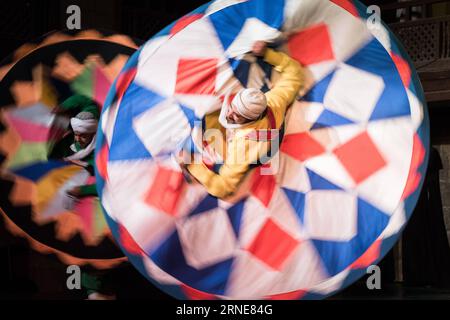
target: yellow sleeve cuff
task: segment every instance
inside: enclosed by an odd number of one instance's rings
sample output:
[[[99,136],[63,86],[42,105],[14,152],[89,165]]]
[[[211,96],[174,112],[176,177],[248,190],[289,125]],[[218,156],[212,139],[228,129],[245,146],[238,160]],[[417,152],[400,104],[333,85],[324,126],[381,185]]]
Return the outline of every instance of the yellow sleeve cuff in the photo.
[[[291,59],[289,56],[284,53],[268,48],[265,53],[264,60],[273,66],[275,70],[281,73],[289,63]]]
[[[209,175],[214,174],[207,166],[202,163],[200,164],[191,164],[187,166],[187,169],[192,176],[201,183],[204,184],[208,179],[209,181]]]

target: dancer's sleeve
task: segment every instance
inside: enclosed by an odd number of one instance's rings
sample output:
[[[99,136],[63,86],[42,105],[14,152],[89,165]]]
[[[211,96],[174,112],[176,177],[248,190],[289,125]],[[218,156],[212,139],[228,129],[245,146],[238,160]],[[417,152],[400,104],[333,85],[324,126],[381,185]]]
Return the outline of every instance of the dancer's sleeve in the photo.
[[[270,143],[266,141],[251,141],[241,137],[232,141],[228,148],[232,150],[228,155],[227,159],[217,173],[209,169],[204,163],[187,165],[187,169],[192,176],[207,189],[208,193],[218,198],[222,199],[232,195],[237,191],[246,174],[250,172],[251,167],[257,164],[262,155],[266,155],[270,147]]]

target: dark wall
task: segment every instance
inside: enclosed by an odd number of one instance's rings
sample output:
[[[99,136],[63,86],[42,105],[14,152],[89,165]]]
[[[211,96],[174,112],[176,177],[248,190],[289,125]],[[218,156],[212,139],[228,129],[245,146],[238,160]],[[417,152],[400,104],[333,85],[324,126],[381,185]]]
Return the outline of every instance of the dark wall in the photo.
[[[0,1],[0,59],[2,59],[16,48],[25,42],[32,40],[44,34],[50,30],[57,29],[59,17],[58,10],[57,1],[48,0],[36,1],[15,0],[13,1]]]

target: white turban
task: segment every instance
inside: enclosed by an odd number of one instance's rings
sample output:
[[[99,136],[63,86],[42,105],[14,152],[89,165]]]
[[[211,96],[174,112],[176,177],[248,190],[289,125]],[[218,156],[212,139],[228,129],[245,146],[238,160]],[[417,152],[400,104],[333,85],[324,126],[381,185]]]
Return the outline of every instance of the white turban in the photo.
[[[71,126],[74,132],[78,134],[85,134],[94,133],[97,131],[98,121],[95,119],[87,119],[83,120],[76,117],[71,119]]]
[[[267,100],[265,94],[260,90],[252,88],[240,90],[231,103],[236,109],[239,114],[249,120],[255,120],[266,110],[267,106]]]

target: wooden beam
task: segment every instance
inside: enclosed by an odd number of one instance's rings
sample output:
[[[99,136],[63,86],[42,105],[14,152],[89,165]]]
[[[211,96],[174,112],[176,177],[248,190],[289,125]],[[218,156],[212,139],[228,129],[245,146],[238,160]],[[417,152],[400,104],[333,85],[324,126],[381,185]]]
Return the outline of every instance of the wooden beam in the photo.
[[[450,90],[446,90],[444,91],[426,92],[425,91],[425,95],[427,102],[435,102],[439,101],[450,100]]]

